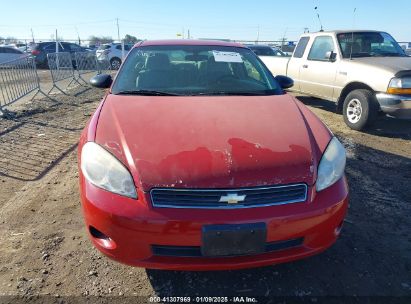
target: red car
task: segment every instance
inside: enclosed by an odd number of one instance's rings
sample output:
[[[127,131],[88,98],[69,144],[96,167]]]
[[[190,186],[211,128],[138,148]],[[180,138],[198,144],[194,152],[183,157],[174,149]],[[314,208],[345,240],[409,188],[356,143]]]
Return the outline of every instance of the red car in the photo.
[[[107,256],[122,263],[148,268],[184,270],[212,270],[245,268],[287,262],[320,253],[335,242],[340,233],[348,203],[348,187],[344,173],[346,157],[344,148],[325,125],[300,102],[282,90],[293,85],[292,79],[282,76],[274,77],[252,51],[240,44],[210,41],[179,40],[173,41],[144,41],[132,49],[113,83],[110,75],[98,75],[91,80],[93,86],[110,89],[82,133],[79,145],[79,174],[82,206],[88,232],[94,245]]]

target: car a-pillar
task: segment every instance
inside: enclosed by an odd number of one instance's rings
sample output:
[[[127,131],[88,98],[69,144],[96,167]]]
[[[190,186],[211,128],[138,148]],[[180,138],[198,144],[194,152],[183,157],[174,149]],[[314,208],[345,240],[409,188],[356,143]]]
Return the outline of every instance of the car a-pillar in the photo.
[[[345,87],[342,91],[337,103],[337,113],[342,113],[343,115],[344,121],[349,128],[356,130],[362,130],[371,125],[376,119],[380,110],[378,102],[372,89],[366,85],[361,83],[351,83]]]

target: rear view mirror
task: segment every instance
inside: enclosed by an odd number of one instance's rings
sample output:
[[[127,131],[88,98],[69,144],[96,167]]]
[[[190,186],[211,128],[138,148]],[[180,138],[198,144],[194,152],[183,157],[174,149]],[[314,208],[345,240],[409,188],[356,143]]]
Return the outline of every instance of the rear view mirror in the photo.
[[[335,62],[336,60],[336,53],[332,51],[328,51],[327,53],[326,51],[325,58],[325,59],[331,62]]]
[[[89,81],[92,86],[98,88],[109,88],[111,85],[113,80],[112,79],[111,75],[105,74],[100,74],[91,78],[90,81]]]
[[[282,89],[286,89],[291,88],[294,84],[294,80],[289,77],[281,75],[277,75],[275,78],[276,80],[279,84]]]

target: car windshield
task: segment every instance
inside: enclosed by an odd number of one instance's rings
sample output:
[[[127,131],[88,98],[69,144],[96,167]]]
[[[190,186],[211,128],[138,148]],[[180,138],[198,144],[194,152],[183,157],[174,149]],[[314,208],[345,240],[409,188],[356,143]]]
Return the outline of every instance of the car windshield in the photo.
[[[280,87],[272,75],[251,50],[244,48],[236,47],[190,45],[165,45],[161,46],[149,46],[134,48],[130,53],[118,74],[112,88],[112,94],[167,95],[269,95],[282,94]]]
[[[112,48],[111,47],[111,45],[100,45],[98,48],[98,50],[104,50]]]
[[[396,57],[401,57],[406,56],[403,49],[400,46],[388,33],[382,32],[357,32],[351,33],[347,32],[336,35],[344,58],[373,57],[385,57],[389,56]]]
[[[250,46],[249,48],[256,54],[259,56],[276,56],[276,54],[272,48],[267,46],[268,47],[256,46],[257,47]]]

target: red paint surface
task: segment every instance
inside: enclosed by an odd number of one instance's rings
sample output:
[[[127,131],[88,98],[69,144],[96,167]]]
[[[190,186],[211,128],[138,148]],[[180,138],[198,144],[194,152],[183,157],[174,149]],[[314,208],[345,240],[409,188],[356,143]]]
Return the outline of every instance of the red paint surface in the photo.
[[[290,261],[319,253],[333,244],[338,236],[336,229],[343,221],[348,204],[348,186],[345,178],[319,193],[315,191],[316,172],[321,157],[332,135],[322,122],[301,103],[288,94],[272,96],[203,96],[199,97],[149,96],[117,96],[109,94],[93,116],[83,132],[79,144],[79,156],[86,141],[94,141],[103,146],[119,159],[131,172],[137,188],[138,200],[123,197],[98,188],[86,181],[80,171],[80,185],[82,205],[87,227],[93,226],[111,238],[112,244],[108,245],[104,242],[89,235],[95,246],[106,255],[120,262],[141,267],[165,269],[200,270],[234,269],[260,266]],[[307,202],[267,207],[217,210],[153,208],[148,191],[154,187],[199,188],[233,188],[282,184],[305,183],[309,186]],[[151,245],[190,246],[201,246],[201,230],[204,225],[220,224],[265,222],[267,226],[267,242],[278,241],[304,237],[304,245],[296,248],[253,256],[222,258],[171,258],[152,256]]]

